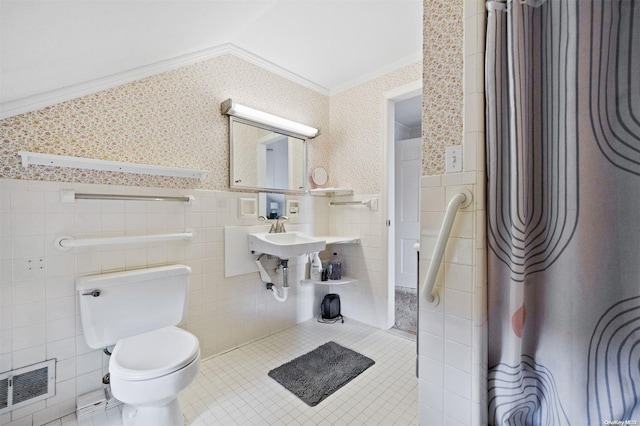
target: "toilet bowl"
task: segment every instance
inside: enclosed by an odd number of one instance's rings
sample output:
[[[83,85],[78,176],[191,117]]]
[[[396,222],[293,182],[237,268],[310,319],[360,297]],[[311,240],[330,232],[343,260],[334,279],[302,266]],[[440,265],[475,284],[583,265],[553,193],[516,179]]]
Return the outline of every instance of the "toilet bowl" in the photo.
[[[123,413],[124,425],[145,425],[170,426],[182,424],[183,420],[177,401],[177,395],[195,379],[199,370],[200,352],[197,338],[192,334],[176,327],[168,327],[123,339],[117,342],[109,361],[110,382],[113,395],[128,406]]]
[[[123,425],[128,426],[176,426],[185,424],[178,402],[178,396],[197,376],[200,364],[200,349],[197,337],[186,330],[176,327],[183,319],[186,311],[190,268],[183,265],[166,266],[78,278],[76,286],[79,295],[81,319],[85,339],[90,347],[97,349],[115,344],[109,362],[110,383],[113,396],[123,403]]]

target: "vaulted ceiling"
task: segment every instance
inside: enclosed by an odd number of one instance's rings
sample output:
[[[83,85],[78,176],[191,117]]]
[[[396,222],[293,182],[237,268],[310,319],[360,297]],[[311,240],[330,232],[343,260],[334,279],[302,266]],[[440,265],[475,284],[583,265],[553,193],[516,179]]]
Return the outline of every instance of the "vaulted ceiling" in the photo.
[[[39,97],[46,98],[46,94],[109,78],[128,72],[201,52],[209,52],[226,48],[248,55],[281,70],[306,85],[329,95],[421,59],[422,47],[422,0],[129,0],[125,1],[111,0],[0,0],[0,103],[8,105]]]

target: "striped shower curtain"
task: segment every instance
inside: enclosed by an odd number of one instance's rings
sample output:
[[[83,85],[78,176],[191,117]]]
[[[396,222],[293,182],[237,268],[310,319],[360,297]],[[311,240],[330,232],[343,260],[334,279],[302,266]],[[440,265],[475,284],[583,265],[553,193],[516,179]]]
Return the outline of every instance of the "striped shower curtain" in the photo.
[[[640,425],[640,0],[514,0],[507,3],[488,2],[486,65],[487,214],[489,317],[488,423],[494,425]]]

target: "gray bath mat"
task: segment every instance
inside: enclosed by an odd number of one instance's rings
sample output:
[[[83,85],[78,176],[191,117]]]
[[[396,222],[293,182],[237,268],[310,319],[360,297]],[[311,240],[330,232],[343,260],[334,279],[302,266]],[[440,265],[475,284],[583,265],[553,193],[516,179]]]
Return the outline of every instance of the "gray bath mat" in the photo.
[[[373,360],[331,341],[272,370],[267,374],[311,407],[316,405],[375,363]]]

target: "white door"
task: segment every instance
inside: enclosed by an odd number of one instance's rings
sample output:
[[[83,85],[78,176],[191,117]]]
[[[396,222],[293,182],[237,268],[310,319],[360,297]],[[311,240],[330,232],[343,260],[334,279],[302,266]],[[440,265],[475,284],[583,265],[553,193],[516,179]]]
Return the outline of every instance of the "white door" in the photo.
[[[396,223],[395,244],[396,286],[416,288],[417,284],[417,256],[414,244],[419,240],[419,184],[421,172],[421,138],[401,140],[395,143],[395,172],[396,176],[395,183],[395,194],[396,198],[395,213]]]

